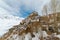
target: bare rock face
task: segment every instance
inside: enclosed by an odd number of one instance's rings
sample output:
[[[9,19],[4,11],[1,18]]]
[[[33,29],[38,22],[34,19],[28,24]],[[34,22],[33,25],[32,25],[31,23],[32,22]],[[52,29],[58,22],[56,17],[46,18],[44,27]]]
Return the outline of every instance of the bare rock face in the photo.
[[[47,40],[48,39],[48,40],[51,40],[51,39],[54,40],[54,39],[52,39],[52,38],[56,38],[56,40],[60,39],[56,37],[58,33],[59,34],[60,32],[58,31],[58,28],[60,30],[59,27],[60,25],[58,25],[60,23],[59,21],[60,21],[60,20],[56,20],[56,24],[57,24],[56,27],[54,23],[55,23],[54,21],[54,15],[56,15],[56,13],[50,14],[48,16],[40,16],[40,15],[38,15],[38,12],[35,12],[35,11],[33,12],[26,18],[24,20],[22,20],[22,22],[21,21],[19,25],[15,25],[15,26],[13,26],[13,28],[9,29],[8,33],[5,34],[5,35],[4,35],[0,38],[1,40],[18,40],[21,39],[21,40],[26,40],[27,39],[27,40],[32,40],[32,39],[40,39],[40,40],[44,40],[44,39]],[[60,15],[60,13],[57,13],[56,19],[59,19],[59,16],[58,15]],[[53,34],[56,33],[55,36]],[[52,35],[55,37],[52,37]],[[28,37],[28,39],[26,37]],[[53,21],[52,21],[53,20]],[[52,37],[52,38],[51,37]]]

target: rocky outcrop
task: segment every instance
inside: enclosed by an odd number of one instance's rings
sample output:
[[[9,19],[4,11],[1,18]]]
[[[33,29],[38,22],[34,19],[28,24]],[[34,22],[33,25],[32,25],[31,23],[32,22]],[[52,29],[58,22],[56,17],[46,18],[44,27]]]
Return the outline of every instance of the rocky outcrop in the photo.
[[[21,39],[21,40],[32,40],[37,38],[37,40],[44,40],[45,38],[46,40],[51,40],[52,39],[52,40],[59,40],[59,38],[57,37],[57,34],[60,34],[60,32],[58,31],[58,29],[60,30],[59,28],[60,25],[59,24],[60,23],[60,19],[59,19],[60,18],[59,15],[60,15],[60,12],[59,13],[53,13],[53,14],[50,14],[46,16],[40,16],[40,15],[38,15],[38,13],[34,11],[34,12],[31,13],[26,19],[22,20],[22,22],[21,21],[19,25],[15,25],[15,26],[13,26],[13,28],[9,29],[9,31],[6,34],[1,37],[1,40],[20,40]],[[56,18],[56,20],[54,21],[54,18]],[[55,15],[58,15],[55,17]],[[25,38],[28,37],[28,39]],[[29,34],[30,36],[28,36]],[[54,37],[55,39],[53,39]],[[55,24],[57,24],[55,25]],[[57,33],[55,34],[55,33]],[[56,22],[55,22],[56,21]],[[53,35],[53,36],[52,35]]]

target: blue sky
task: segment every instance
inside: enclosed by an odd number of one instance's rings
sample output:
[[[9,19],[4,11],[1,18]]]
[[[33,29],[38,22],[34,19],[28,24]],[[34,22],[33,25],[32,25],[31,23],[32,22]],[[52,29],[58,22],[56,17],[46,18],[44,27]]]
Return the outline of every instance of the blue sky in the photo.
[[[41,15],[41,10],[43,6],[44,5],[48,2],[50,1],[48,0],[8,0],[10,1],[6,0],[3,0],[3,2],[4,2],[2,7],[4,8],[10,12],[12,12],[10,14],[21,17],[27,17],[32,11],[36,11],[40,13]],[[5,4],[4,5],[4,3],[5,3]]]

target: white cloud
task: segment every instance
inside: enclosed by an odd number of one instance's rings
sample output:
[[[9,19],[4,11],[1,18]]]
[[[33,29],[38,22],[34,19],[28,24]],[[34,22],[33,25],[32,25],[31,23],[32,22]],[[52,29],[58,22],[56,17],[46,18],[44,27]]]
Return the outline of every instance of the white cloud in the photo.
[[[9,12],[11,13],[9,14],[13,14],[17,15],[18,12],[19,14],[19,5],[21,5],[17,2],[16,4],[16,0],[14,3],[14,1],[10,1],[6,0],[8,1],[2,0],[0,0],[0,7],[1,7],[8,11]],[[14,4],[15,4],[15,5],[14,6]]]
[[[30,9],[36,11],[41,14],[41,10],[43,6],[51,0],[10,0],[8,1],[8,0],[3,0],[5,3],[8,4],[10,7],[6,9],[9,9],[10,11],[14,11],[12,12],[13,14],[18,13],[22,15],[21,13],[19,13],[22,8],[20,8],[22,5],[24,5],[25,10],[29,10]],[[14,12],[16,12],[14,13]],[[11,8],[10,8],[11,7]]]

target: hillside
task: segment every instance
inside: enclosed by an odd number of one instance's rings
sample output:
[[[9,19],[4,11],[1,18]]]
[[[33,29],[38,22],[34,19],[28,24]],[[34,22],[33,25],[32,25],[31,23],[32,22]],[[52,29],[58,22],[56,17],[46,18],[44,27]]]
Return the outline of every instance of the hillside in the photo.
[[[55,40],[59,40],[60,38],[60,19],[59,15],[60,17],[60,12],[56,13],[53,13],[46,16],[42,16],[38,15],[38,12],[35,12],[35,11],[31,13],[28,17],[23,20],[21,21],[23,22],[19,22],[21,23],[12,27],[14,28],[9,29],[9,31],[0,38],[0,40],[45,40],[43,39],[48,40],[52,40],[50,39]]]

